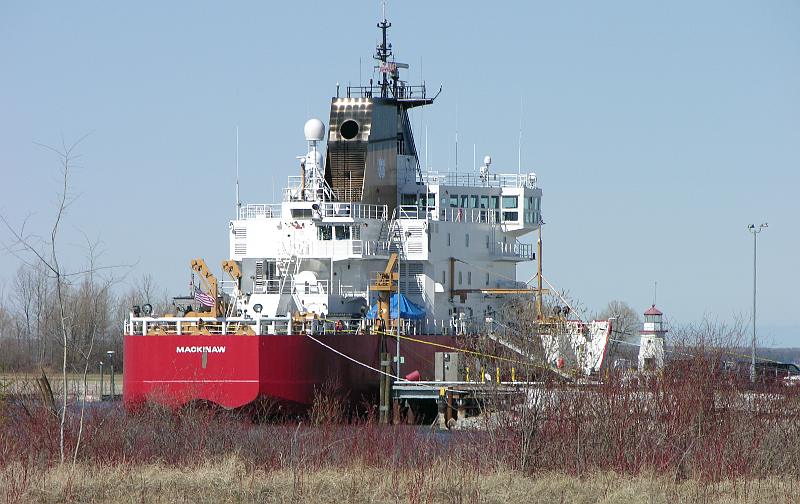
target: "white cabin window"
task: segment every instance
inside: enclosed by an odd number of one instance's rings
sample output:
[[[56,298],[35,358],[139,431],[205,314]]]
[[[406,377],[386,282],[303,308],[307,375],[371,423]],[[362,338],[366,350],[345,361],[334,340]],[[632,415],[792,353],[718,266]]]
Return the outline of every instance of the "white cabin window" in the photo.
[[[502,207],[505,209],[516,209],[518,206],[518,196],[502,196]]]
[[[488,235],[486,235],[486,248],[489,249],[490,245],[490,236]]]
[[[447,246],[451,246],[451,233],[448,232],[447,235]]]
[[[318,240],[332,240],[332,230],[331,226],[323,225],[317,227]]]
[[[460,270],[458,273],[458,284],[461,285],[462,285],[463,281],[462,273]]]
[[[335,228],[335,236],[336,240],[349,240],[351,235],[351,226],[340,226],[336,225]]]
[[[470,285],[471,285],[471,277],[472,279],[471,270],[467,275],[467,284]]]
[[[487,271],[485,279],[485,285],[488,286],[489,284],[490,279],[490,275]]]
[[[446,271],[443,270],[442,273],[442,285],[444,286],[446,283]]]
[[[469,234],[465,234],[465,247],[468,248],[469,246],[470,239]]]

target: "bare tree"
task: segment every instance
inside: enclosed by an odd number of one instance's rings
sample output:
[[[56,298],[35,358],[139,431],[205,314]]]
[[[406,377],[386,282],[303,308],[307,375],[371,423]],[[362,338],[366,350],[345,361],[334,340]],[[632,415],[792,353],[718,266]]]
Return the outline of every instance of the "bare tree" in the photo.
[[[54,283],[59,321],[58,327],[62,349],[61,362],[62,382],[61,405],[59,431],[59,447],[61,464],[65,459],[64,437],[67,412],[68,387],[67,372],[69,337],[69,321],[67,317],[67,303],[66,294],[67,284],[70,274],[65,274],[61,266],[58,253],[58,241],[60,226],[68,208],[74,199],[69,192],[70,175],[76,159],[80,157],[74,150],[85,137],[68,146],[63,140],[60,148],[38,144],[55,153],[60,160],[60,188],[58,194],[56,215],[49,233],[49,239],[43,240],[28,233],[25,228],[26,221],[18,227],[13,226],[4,215],[0,219],[13,237],[13,242],[5,247],[28,267],[44,266]]]

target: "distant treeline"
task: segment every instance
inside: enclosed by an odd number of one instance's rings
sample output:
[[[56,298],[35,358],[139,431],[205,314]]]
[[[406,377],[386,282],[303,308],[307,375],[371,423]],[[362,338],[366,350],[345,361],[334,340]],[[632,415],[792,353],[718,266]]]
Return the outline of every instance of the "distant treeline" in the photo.
[[[123,322],[133,305],[148,302],[161,309],[166,305],[166,294],[156,295],[152,278],[144,277],[134,286],[125,287],[119,279],[110,279],[98,273],[81,275],[72,283],[69,278],[62,279],[62,297],[65,301],[63,317],[65,322],[63,330],[66,331],[68,371],[82,372],[88,360],[90,372],[96,372],[107,351],[116,351],[116,369],[121,369]],[[0,372],[33,371],[41,367],[60,370],[63,350],[63,334],[55,280],[45,268],[23,266],[18,269],[14,278],[0,293]]]

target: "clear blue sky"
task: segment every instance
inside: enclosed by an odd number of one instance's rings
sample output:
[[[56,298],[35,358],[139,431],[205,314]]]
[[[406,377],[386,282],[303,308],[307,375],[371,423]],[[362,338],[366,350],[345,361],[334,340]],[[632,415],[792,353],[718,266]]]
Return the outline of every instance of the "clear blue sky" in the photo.
[[[768,220],[771,227],[759,236],[759,328],[767,344],[800,345],[798,306],[800,227],[800,5],[797,1],[627,1],[599,2],[390,2],[388,9],[397,60],[411,63],[410,81],[423,76],[431,89],[445,88],[436,104],[413,117],[420,149],[428,126],[430,166],[441,171],[454,164],[454,134],[458,126],[461,170],[471,168],[473,142],[479,155],[492,154],[496,171],[516,171],[521,97],[524,103],[523,171],[536,171],[544,191],[545,275],[596,311],[617,298],[643,311],[651,302],[654,281],[658,281],[658,303],[674,323],[751,314],[752,239],[744,226]],[[16,223],[31,213],[30,227],[44,233],[54,211],[57,160],[33,142],[56,144],[92,133],[79,148],[83,158],[71,184],[80,197],[71,208],[64,229],[64,260],[76,267],[83,256],[81,232],[103,241],[104,263],[137,263],[131,279],[150,271],[161,287],[182,294],[189,278],[188,259],[200,255],[216,266],[227,252],[227,221],[233,216],[234,128],[239,125],[242,200],[267,203],[297,166],[294,157],[306,151],[301,129],[306,118],[317,115],[327,123],[328,103],[337,82],[354,84],[370,75],[380,7],[378,2],[211,3],[207,2],[6,2],[0,4],[0,211]],[[19,263],[6,254],[0,262],[0,281],[7,286]]]

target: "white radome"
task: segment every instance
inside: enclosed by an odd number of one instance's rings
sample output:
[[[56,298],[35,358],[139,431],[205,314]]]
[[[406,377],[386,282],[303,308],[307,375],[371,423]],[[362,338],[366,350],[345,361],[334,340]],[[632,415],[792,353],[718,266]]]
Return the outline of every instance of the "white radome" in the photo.
[[[312,118],[305,123],[304,128],[304,134],[307,141],[319,141],[323,140],[325,133],[325,127],[322,121],[316,118]]]

